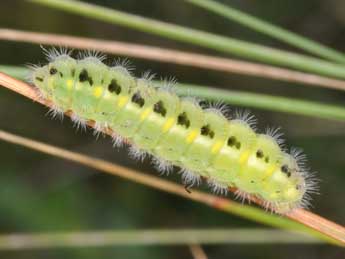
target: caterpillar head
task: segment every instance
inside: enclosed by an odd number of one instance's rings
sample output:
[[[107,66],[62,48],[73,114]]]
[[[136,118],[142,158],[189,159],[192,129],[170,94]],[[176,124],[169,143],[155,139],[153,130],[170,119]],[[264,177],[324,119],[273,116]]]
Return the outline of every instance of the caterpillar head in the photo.
[[[34,68],[34,70],[31,75],[31,80],[38,89],[43,98],[47,99],[52,95],[52,91],[49,89],[48,88],[46,83],[47,79],[48,71],[48,66],[44,66],[42,67],[38,67]]]
[[[67,82],[68,79],[72,80],[75,72],[74,69],[76,61],[67,55],[63,55],[58,57],[52,62],[45,66],[41,67],[35,68],[32,74],[32,80],[35,86],[38,87],[43,97],[47,99],[51,99],[54,89],[59,84],[56,82],[60,82],[63,80]],[[55,83],[52,82],[55,81]]]

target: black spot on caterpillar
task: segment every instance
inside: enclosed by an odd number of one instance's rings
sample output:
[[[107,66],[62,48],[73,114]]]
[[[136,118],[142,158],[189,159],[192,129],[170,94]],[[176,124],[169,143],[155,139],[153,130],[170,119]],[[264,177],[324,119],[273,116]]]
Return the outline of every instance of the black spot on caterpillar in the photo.
[[[155,112],[163,116],[164,118],[165,116],[167,112],[167,111],[163,102],[164,101],[158,101],[158,102],[154,104],[153,108],[154,112]]]

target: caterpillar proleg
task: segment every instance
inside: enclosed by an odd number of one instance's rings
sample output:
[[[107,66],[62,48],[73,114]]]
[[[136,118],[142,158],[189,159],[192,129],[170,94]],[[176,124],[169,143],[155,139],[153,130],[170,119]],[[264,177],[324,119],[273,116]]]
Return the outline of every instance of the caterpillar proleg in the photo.
[[[153,156],[153,165],[160,171],[171,172],[174,165],[180,168],[183,183],[188,186],[199,184],[204,178],[214,192],[225,194],[229,188],[238,188],[237,194],[244,199],[250,195],[255,196],[262,200],[265,207],[270,208],[279,213],[286,213],[296,208],[308,206],[309,200],[308,192],[312,192],[316,189],[315,182],[304,165],[305,157],[300,151],[293,149],[289,152],[281,147],[282,143],[279,132],[271,129],[264,134],[256,133],[253,125],[255,118],[247,112],[238,112],[234,118],[229,119],[223,114],[224,106],[215,105],[208,108],[202,108],[199,102],[191,98],[180,97],[169,87],[154,87],[148,75],[137,79],[119,62],[109,67],[102,62],[104,57],[95,54],[85,55],[74,60],[67,51],[61,53],[54,49],[49,55],[49,63],[41,67],[34,67],[32,75],[32,82],[39,89],[41,96],[54,104],[53,114],[58,115],[68,111],[73,113],[72,120],[82,127],[86,121],[94,121],[96,131],[110,129],[115,133],[113,137],[114,145],[121,145],[125,138],[130,144],[130,155],[141,160],[147,155]]]

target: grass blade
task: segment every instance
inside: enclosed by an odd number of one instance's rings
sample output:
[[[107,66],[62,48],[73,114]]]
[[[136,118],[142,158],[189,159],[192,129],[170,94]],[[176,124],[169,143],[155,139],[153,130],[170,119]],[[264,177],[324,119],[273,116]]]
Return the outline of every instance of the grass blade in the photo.
[[[260,19],[236,9],[229,6],[216,1],[210,0],[183,0],[188,2],[233,21],[252,29],[291,45],[299,48],[315,55],[328,59],[332,61],[341,63],[345,63],[345,55],[342,53],[299,35],[284,29],[280,27]]]
[[[318,118],[345,121],[345,107],[340,106],[309,101],[292,98],[245,92],[241,91],[223,90],[208,86],[209,87],[187,84],[181,84],[179,83],[175,90],[181,95],[191,95],[208,100],[222,101],[225,103],[242,106],[264,109],[266,110],[283,112],[300,115]],[[7,73],[21,79],[26,78],[23,76],[28,74],[28,70],[20,67],[6,66],[0,66],[0,71]]]
[[[345,81],[305,73],[266,65],[252,63],[233,59],[210,56],[194,53],[162,48],[116,41],[111,41],[88,38],[63,35],[34,32],[23,31],[7,29],[0,29],[0,39],[18,42],[25,42],[67,47],[75,49],[93,49],[108,53],[147,59],[196,67],[205,69],[231,73],[236,73],[244,75],[254,76],[285,81],[290,82],[339,90],[345,90]]]
[[[247,229],[238,228],[234,229],[162,229],[156,230],[152,229],[130,230],[108,230],[72,232],[42,233],[27,233],[5,234],[0,234],[0,250],[14,250],[16,251],[30,249],[75,248],[79,247],[84,248],[114,246],[121,246],[125,245],[130,246],[165,245],[178,245],[201,244],[209,245],[234,244],[259,244],[263,245],[280,244],[308,244],[312,245],[319,244],[325,244],[320,240],[301,233],[269,229]]]
[[[189,43],[245,58],[277,65],[285,66],[331,77],[345,78],[345,66],[340,65],[324,61],[320,59],[310,57],[286,51],[271,48],[239,40],[210,33],[192,29],[147,18],[95,5],[73,0],[27,0],[27,1],[47,6],[53,8],[84,16],[96,19],[102,21],[127,27],[141,31],[157,35],[175,40]]]
[[[345,107],[329,104],[324,104],[316,102],[293,98],[269,95],[256,93],[252,93],[241,91],[223,90],[215,88],[211,86],[206,87],[202,86],[186,84],[179,84],[175,91],[182,95],[191,95],[199,97],[203,99],[219,101],[219,100],[229,104],[264,109],[266,110],[283,112],[300,115],[325,119],[330,119],[342,121],[345,121]]]

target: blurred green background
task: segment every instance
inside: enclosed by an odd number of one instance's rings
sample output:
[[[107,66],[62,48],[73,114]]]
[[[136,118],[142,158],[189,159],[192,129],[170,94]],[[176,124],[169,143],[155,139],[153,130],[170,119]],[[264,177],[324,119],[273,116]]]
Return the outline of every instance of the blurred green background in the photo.
[[[256,224],[209,208],[199,204],[108,175],[68,162],[1,141],[0,151],[0,233],[52,231],[77,231],[101,229],[188,228],[200,228],[261,227]],[[321,180],[321,195],[313,196],[314,212],[344,225],[345,221],[344,197],[345,167],[345,123],[259,110],[253,110],[259,121],[259,129],[269,126],[282,126],[288,145],[302,147],[309,158],[309,164]],[[68,118],[61,122],[45,116],[47,108],[0,87],[0,128],[10,132],[145,171],[149,174],[157,174],[148,160],[142,164],[129,159],[126,148],[114,149],[109,138],[95,138],[90,129],[85,132],[76,131]],[[19,0],[2,0],[0,4],[0,27],[125,41],[211,54],[217,53],[185,44],[177,43],[154,36],[41,7]],[[345,52],[345,1],[339,0],[267,0],[263,1],[243,0],[218,0],[339,50]],[[145,70],[151,70],[161,77],[175,76],[180,82],[216,86],[222,88],[296,97],[341,105],[345,99],[343,92],[244,76],[196,69],[188,67],[131,59],[136,68],[135,75],[140,76]],[[297,50],[179,0],[88,0],[90,2],[161,20],[293,51]],[[0,258],[188,258],[192,258],[186,246],[169,246],[129,247],[68,249],[32,250],[21,252],[0,252]],[[338,248],[325,245],[244,245],[203,246],[209,258],[342,258],[345,254]],[[0,64],[17,65],[44,63],[45,59],[39,46],[29,44],[0,41]],[[180,183],[179,175],[173,174],[166,178]]]

